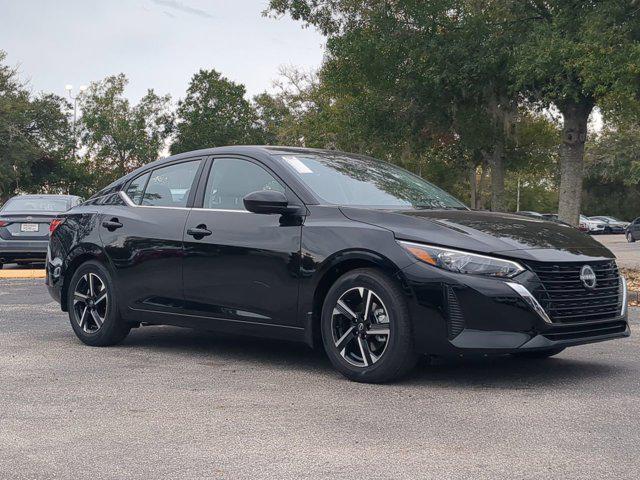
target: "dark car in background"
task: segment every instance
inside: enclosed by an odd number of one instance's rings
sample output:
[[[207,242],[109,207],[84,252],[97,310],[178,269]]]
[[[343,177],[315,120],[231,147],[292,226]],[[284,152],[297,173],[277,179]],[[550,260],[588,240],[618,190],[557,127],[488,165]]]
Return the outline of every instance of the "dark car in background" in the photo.
[[[625,235],[628,242],[632,243],[640,239],[640,216],[631,222],[625,229]]]
[[[571,226],[510,214],[473,211],[441,189],[394,165],[357,155],[333,151],[280,147],[223,147],[179,154],[145,166],[109,185],[83,204],[60,215],[51,234],[45,279],[51,294],[68,313],[73,331],[86,345],[103,346],[119,343],[135,326],[163,324],[303,342],[323,346],[334,367],[351,380],[369,382],[393,380],[412,369],[420,355],[465,355],[510,354],[526,358],[550,357],[571,346],[629,336],[625,282],[609,249]]]
[[[28,264],[34,262],[44,262],[46,256],[50,225],[57,215],[81,203],[81,198],[73,195],[21,195],[10,198],[0,209],[0,268],[6,263]]]
[[[589,219],[604,223],[603,233],[608,234],[620,234],[625,233],[626,229],[630,223],[628,222],[622,221],[610,216],[593,216]]]

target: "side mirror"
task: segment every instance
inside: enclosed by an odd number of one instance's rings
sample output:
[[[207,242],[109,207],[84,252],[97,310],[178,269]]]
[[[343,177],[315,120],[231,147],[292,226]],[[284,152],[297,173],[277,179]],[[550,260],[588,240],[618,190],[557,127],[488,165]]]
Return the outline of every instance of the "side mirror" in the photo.
[[[296,205],[289,205],[286,196],[281,192],[270,190],[263,190],[247,194],[243,199],[244,207],[250,212],[260,214],[278,214],[282,215],[289,214],[295,214],[300,210],[300,206]]]

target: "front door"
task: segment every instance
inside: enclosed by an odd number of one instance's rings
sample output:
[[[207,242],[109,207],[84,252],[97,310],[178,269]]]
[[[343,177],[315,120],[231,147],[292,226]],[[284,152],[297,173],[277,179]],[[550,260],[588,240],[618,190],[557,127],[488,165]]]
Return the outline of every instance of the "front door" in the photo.
[[[240,323],[286,326],[299,326],[297,315],[301,229],[301,218],[296,221],[276,215],[256,214],[248,212],[243,206],[243,197],[249,193],[261,190],[279,190],[291,198],[295,197],[274,174],[255,161],[237,158],[217,158],[212,161],[202,196],[201,208],[192,208],[188,218],[184,236],[185,253],[184,266],[184,296],[188,313],[206,322],[206,318],[220,320],[227,325],[237,325],[241,328]]]

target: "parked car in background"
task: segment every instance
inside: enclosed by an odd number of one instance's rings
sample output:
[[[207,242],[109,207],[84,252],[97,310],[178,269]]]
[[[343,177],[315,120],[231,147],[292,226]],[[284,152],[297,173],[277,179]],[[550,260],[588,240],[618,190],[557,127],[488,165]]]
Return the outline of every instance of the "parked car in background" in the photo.
[[[0,209],[0,268],[6,263],[26,264],[36,262],[44,262],[46,256],[50,225],[57,215],[80,204],[82,200],[80,197],[69,195],[21,195],[9,199]]]
[[[179,154],[147,165],[112,183],[86,202],[60,215],[50,238],[45,281],[52,296],[68,314],[72,329],[81,341],[92,346],[116,345],[134,328],[148,324],[164,324],[283,339],[323,346],[333,366],[350,379],[365,382],[381,382],[395,379],[412,368],[420,355],[509,354],[525,358],[553,357],[567,347],[628,336],[626,286],[611,251],[591,237],[562,224],[502,213],[473,211],[441,189],[392,164],[342,152],[284,147],[223,147]]]
[[[629,224],[625,230],[625,235],[628,242],[632,243],[640,239],[640,217],[638,217]]]
[[[604,233],[605,228],[606,224],[603,221],[593,220],[584,215],[580,215],[580,230],[585,231],[592,234]],[[581,227],[584,225],[584,228]]]
[[[605,216],[593,216],[588,218],[592,220],[603,222],[605,224],[603,233],[609,234],[614,233],[625,233],[626,229],[630,222],[621,221],[613,217]]]

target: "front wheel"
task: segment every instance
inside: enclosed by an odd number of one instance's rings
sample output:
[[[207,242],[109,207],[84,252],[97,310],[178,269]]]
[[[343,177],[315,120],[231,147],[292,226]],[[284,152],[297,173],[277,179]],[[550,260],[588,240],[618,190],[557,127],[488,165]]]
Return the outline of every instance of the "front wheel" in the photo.
[[[514,353],[513,356],[518,358],[533,359],[541,359],[548,358],[552,356],[556,355],[562,352],[566,348],[551,348],[549,349],[537,350],[520,352]]]
[[[107,346],[119,343],[127,336],[131,327],[120,316],[114,287],[108,270],[101,263],[90,261],[81,265],[76,271],[71,280],[67,297],[67,304],[71,325],[75,333],[82,342],[91,346]]]
[[[627,232],[626,237],[628,243],[634,243],[636,241],[631,233],[632,232]]]
[[[380,383],[394,380],[401,377],[413,368],[418,358],[414,350],[411,324],[404,294],[392,279],[374,269],[358,269],[345,274],[336,281],[327,294],[323,307],[321,321],[321,329],[324,347],[331,362],[338,371],[351,380],[369,383]]]

